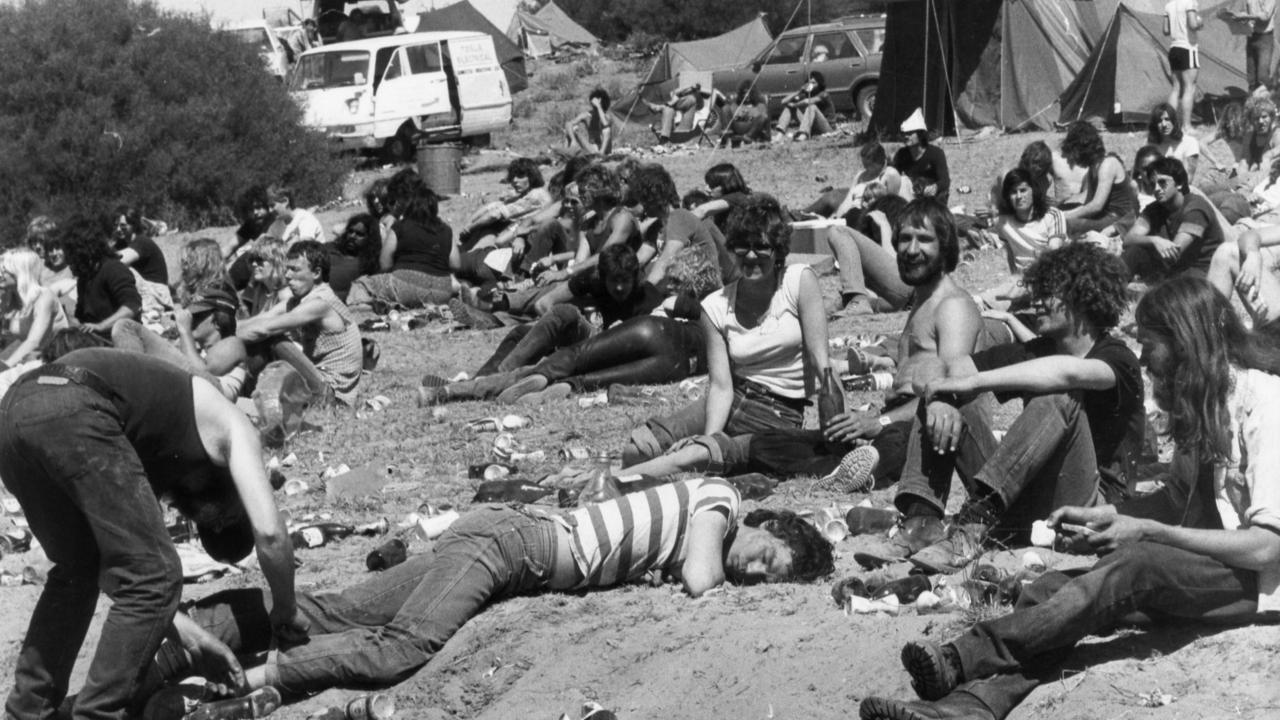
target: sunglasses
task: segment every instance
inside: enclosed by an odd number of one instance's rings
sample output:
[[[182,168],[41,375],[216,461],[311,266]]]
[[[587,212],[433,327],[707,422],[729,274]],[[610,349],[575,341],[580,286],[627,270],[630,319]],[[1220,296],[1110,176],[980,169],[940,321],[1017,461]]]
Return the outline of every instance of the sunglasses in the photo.
[[[774,249],[771,245],[760,243],[762,244],[736,245],[731,248],[731,251],[738,256],[745,256],[753,252],[758,256],[770,256],[774,254]]]
[[[267,261],[262,256],[254,255],[249,255],[247,259],[248,264],[252,266],[265,265]]]
[[[1158,178],[1152,178],[1153,183],[1157,188],[1164,189],[1174,187],[1175,183],[1173,179],[1169,178]]]

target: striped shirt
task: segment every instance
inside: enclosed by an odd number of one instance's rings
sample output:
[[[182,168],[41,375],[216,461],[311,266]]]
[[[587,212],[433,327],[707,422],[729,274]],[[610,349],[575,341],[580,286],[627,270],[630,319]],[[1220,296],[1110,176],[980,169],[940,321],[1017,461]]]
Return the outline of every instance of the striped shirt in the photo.
[[[348,405],[354,405],[363,368],[363,350],[361,338],[357,325],[349,309],[326,283],[317,283],[307,295],[302,298],[290,297],[287,308],[292,310],[305,300],[317,300],[326,304],[333,309],[343,322],[341,330],[325,330],[319,321],[301,327],[291,333],[292,338],[302,346],[304,353],[332,389],[337,399]]]
[[[666,572],[680,568],[687,554],[687,531],[693,519],[700,514],[722,508],[728,513],[727,536],[736,526],[741,498],[736,489],[721,479],[694,479],[668,484],[579,509],[563,516],[572,532],[571,549],[583,579],[574,589],[601,587],[640,580],[651,571]]]

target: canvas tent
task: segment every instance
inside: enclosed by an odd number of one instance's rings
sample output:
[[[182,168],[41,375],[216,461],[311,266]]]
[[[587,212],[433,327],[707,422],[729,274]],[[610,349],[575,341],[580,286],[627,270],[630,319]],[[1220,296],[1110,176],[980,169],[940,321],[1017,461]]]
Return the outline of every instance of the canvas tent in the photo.
[[[523,52],[467,0],[438,9],[422,13],[418,17],[417,32],[453,30],[464,30],[485,32],[493,38],[495,49],[507,79],[509,90],[513,95],[528,87],[528,77]]]
[[[752,60],[772,42],[772,36],[761,18],[758,16],[743,25],[718,36],[699,40],[666,44],[660,52],[654,64],[636,90],[614,104],[614,113],[644,118],[650,112],[640,98],[655,102],[665,102],[671,91],[677,88],[681,74],[699,73],[705,75],[742,66]]]
[[[969,127],[995,126],[1007,129],[1050,129],[1057,122],[1074,119],[1062,111],[1066,92],[1088,66],[1095,80],[1084,93],[1093,109],[1120,100],[1123,120],[1148,111],[1150,104],[1128,98],[1147,97],[1154,87],[1163,86],[1166,96],[1170,77],[1165,49],[1168,45],[1161,32],[1163,0],[898,0],[889,6],[884,54],[872,128],[892,130],[917,107],[923,107],[929,127],[950,133],[957,124]],[[1219,69],[1201,74],[1200,89],[1208,95],[1228,95],[1243,91],[1244,44],[1215,16],[1224,3],[1201,4],[1206,26],[1199,39],[1202,60]],[[1118,46],[1112,29],[1114,25],[1124,38]],[[1105,52],[1108,37],[1114,52]],[[1154,28],[1154,36],[1138,30]],[[1096,113],[1111,120],[1109,111]]]
[[[599,39],[572,19],[553,2],[549,2],[535,13],[530,13],[517,10],[507,31],[508,37],[522,48],[526,55],[533,57],[540,57],[552,54],[559,48],[567,46],[584,48],[591,53],[598,51]]]

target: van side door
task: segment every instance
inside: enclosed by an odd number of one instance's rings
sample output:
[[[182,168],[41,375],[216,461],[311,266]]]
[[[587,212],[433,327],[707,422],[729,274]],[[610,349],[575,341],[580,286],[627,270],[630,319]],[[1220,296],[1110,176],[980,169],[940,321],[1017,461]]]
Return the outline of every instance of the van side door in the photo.
[[[380,138],[394,135],[407,119],[422,131],[441,124],[447,126],[455,123],[453,109],[449,101],[448,84],[440,57],[440,49],[437,43],[398,47],[384,70],[376,92],[376,133]]]
[[[447,53],[457,85],[457,95],[461,113],[461,133],[465,136],[489,132],[505,127],[511,119],[511,97],[505,75],[497,58],[492,38],[486,35],[447,40]]]

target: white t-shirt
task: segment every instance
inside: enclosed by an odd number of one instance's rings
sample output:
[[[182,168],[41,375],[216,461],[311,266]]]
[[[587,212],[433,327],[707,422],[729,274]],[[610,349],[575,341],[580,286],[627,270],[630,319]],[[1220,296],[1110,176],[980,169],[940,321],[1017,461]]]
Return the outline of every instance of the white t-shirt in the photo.
[[[1191,11],[1199,12],[1198,0],[1172,0],[1165,4],[1164,11],[1170,26],[1171,48],[1195,49],[1196,45],[1193,41],[1193,36],[1187,22],[1187,14]]]
[[[291,219],[283,233],[283,239],[287,245],[292,245],[297,242],[307,240],[315,240],[323,243],[327,240],[323,226],[319,219],[310,211],[300,208],[295,208]]]
[[[702,302],[703,312],[725,339],[734,376],[760,384],[779,396],[795,399],[806,397],[804,347],[798,307],[801,278],[808,266],[797,264],[786,268],[780,287],[773,295],[770,306],[755,328],[744,328],[738,321],[733,311],[736,299],[737,282],[733,283],[707,296]]]
[[[1184,134],[1181,140],[1175,145],[1168,146],[1165,150],[1165,156],[1177,159],[1185,165],[1190,158],[1198,158],[1200,154],[1200,147],[1198,141],[1193,137],[1188,134]]]

